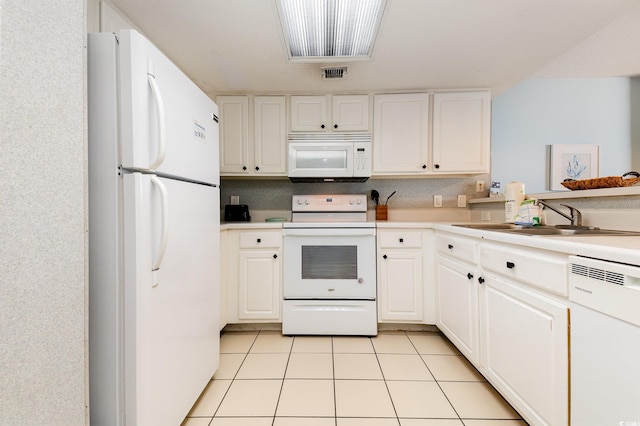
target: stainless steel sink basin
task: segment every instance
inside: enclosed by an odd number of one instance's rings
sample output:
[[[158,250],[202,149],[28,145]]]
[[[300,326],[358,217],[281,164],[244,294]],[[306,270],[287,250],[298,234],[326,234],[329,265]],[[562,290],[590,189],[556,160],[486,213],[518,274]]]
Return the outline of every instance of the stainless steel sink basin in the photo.
[[[549,226],[535,226],[508,224],[470,224],[466,225],[455,225],[474,229],[504,232],[515,234],[537,236],[631,236],[640,236],[640,232],[604,229],[593,227],[565,225]]]

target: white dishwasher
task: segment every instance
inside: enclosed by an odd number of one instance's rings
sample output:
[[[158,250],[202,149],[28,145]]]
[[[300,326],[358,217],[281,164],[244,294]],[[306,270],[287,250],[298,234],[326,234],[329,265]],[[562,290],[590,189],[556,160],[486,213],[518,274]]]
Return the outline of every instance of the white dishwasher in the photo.
[[[571,363],[571,424],[578,426],[636,426],[640,425],[640,266],[624,264],[576,256],[571,256],[570,261],[569,292],[571,315],[570,337]]]

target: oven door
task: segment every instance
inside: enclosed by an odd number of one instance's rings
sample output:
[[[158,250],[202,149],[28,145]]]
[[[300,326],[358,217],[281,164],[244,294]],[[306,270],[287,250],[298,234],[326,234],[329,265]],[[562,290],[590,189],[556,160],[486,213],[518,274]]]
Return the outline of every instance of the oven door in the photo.
[[[375,228],[298,228],[300,229],[284,229],[284,299],[331,299],[376,300]]]

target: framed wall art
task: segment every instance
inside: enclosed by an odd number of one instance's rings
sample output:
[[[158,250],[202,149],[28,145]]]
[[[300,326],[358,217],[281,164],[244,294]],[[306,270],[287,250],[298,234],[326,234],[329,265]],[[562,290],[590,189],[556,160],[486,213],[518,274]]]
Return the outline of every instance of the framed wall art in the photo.
[[[554,144],[549,146],[549,174],[548,189],[553,191],[564,190],[569,190],[560,184],[566,179],[580,180],[596,178],[599,177],[599,145],[591,144]]]

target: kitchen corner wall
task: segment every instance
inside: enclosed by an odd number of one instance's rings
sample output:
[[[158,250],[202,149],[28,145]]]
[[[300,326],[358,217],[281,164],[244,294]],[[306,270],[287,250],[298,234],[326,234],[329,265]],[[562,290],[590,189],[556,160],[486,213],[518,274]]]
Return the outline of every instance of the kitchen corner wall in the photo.
[[[600,176],[621,175],[640,166],[640,85],[637,78],[615,78],[550,78],[525,80],[494,99],[492,105],[492,180],[501,182],[503,189],[508,182],[516,180],[525,183],[526,193],[539,193],[547,191],[548,166],[547,161],[547,144],[596,144],[600,146]]]
[[[488,196],[488,190],[481,193],[476,192],[476,181],[482,180],[488,189],[489,174],[483,174],[477,176],[461,178],[434,178],[394,179],[370,178],[367,182],[359,183],[292,183],[287,179],[254,179],[222,178],[221,183],[221,208],[230,203],[230,196],[235,195],[240,196],[240,203],[249,205],[250,210],[291,210],[291,196],[301,194],[344,193],[364,193],[369,196],[372,189],[377,190],[380,194],[380,199],[384,200],[394,191],[398,192],[389,200],[389,209],[400,209],[433,208],[433,195],[443,195],[443,208],[457,208],[457,195],[462,194],[467,195],[467,200]],[[375,209],[369,197],[369,209]]]
[[[0,333],[0,425],[88,425],[86,305],[87,274],[86,138],[85,90],[86,68],[86,0],[0,0],[1,55],[0,70]]]

